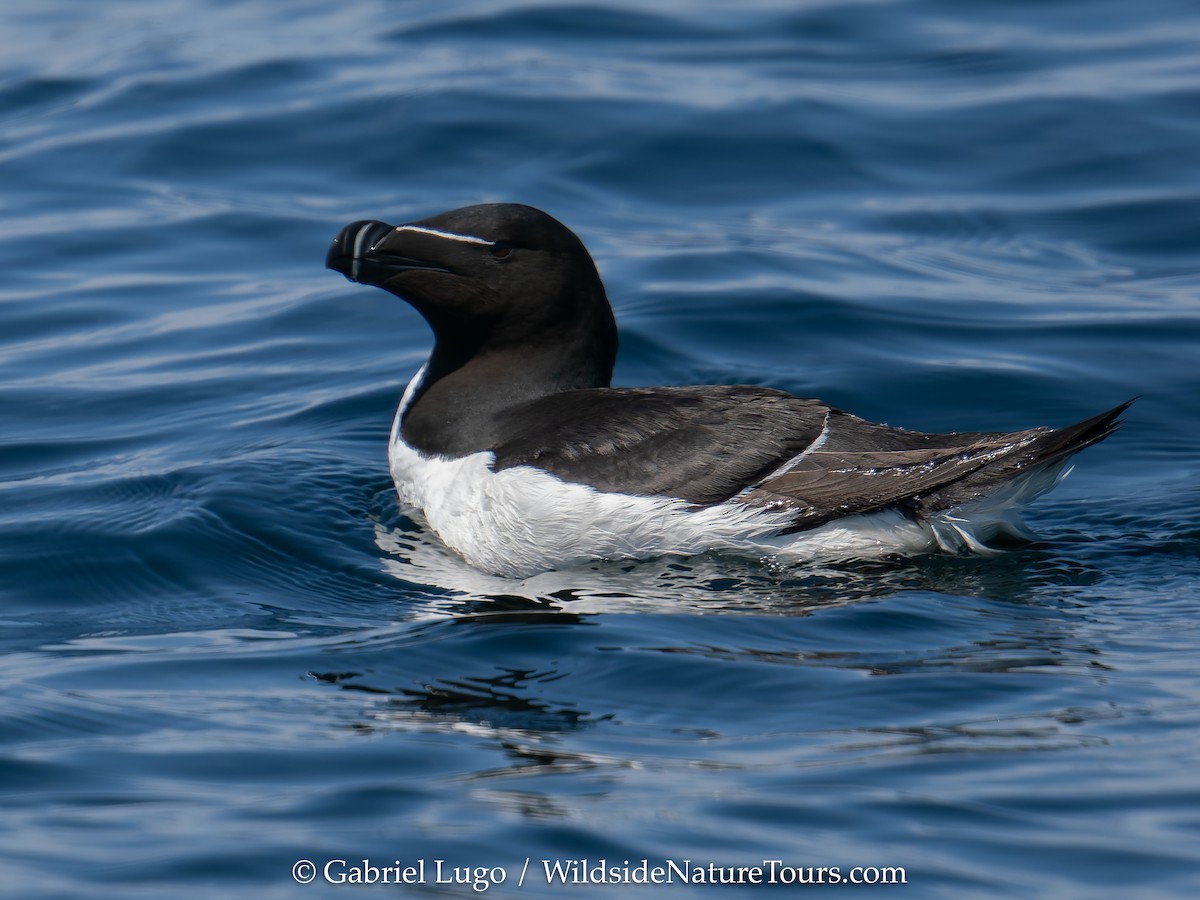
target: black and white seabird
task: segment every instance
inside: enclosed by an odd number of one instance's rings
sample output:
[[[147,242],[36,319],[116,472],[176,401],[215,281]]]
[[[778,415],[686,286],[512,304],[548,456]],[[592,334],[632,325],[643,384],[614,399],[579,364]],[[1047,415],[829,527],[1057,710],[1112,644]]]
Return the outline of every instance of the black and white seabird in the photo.
[[[1023,533],[1019,509],[1058,481],[1070,456],[1114,433],[1127,403],[1073,425],[1005,433],[920,433],[869,422],[815,400],[756,386],[610,387],[618,340],[613,313],[594,263],[578,236],[548,214],[523,204],[487,204],[462,208],[400,226],[361,220],[343,228],[328,251],[327,266],[361,284],[379,286],[410,303],[433,328],[433,352],[405,390],[390,436],[389,465],[401,500],[419,512],[442,541],[479,569],[517,577],[591,560],[726,551],[799,559],[859,557],[930,550],[981,551],[998,536]]]

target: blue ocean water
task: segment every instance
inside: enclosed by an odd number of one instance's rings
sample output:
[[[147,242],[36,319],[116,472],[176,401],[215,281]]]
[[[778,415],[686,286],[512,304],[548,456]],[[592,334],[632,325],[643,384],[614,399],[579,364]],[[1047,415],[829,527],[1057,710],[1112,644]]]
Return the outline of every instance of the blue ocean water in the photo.
[[[1200,9],[1191,3],[760,0],[717,2],[118,0],[101,4],[46,0],[0,11],[0,884],[20,897],[344,896],[320,871],[329,861],[427,867],[424,885],[380,885],[372,894],[475,895],[471,886],[435,884],[434,865],[503,868],[490,896],[563,896],[584,889],[547,886],[542,861],[758,866],[903,867],[909,897],[1187,896],[1200,890],[1200,273]],[[1030,515],[1042,541],[994,558],[944,557],[804,569],[720,557],[610,565],[511,582],[471,571],[404,516],[389,484],[384,447],[395,403],[430,345],[426,327],[406,305],[323,270],[324,250],[340,226],[359,217],[399,221],[493,199],[539,205],[578,231],[597,259],[622,326],[618,384],[756,383],[816,396],[871,419],[939,432],[1068,423],[1140,394],[1121,433],[1079,457],[1074,473]],[[637,889],[648,897],[698,892],[680,882]],[[315,885],[293,879],[299,860],[316,864]],[[729,897],[770,888],[723,887]]]

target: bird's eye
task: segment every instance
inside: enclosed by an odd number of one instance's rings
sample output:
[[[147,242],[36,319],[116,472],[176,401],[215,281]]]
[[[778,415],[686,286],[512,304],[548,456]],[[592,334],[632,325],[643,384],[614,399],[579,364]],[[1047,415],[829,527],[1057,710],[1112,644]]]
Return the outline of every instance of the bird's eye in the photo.
[[[507,245],[499,244],[494,244],[489,249],[492,256],[497,259],[503,259],[509,257],[512,252],[512,247]]]

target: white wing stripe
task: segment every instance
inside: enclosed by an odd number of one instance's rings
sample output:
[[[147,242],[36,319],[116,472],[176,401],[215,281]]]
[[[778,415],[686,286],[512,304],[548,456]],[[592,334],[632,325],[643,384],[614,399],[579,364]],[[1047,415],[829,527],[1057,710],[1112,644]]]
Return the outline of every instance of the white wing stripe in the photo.
[[[824,445],[828,438],[830,414],[828,411],[824,418],[821,432],[803,451],[780,466],[763,479],[744,488],[734,499],[744,496],[769,481],[787,473],[800,464],[804,459]]]

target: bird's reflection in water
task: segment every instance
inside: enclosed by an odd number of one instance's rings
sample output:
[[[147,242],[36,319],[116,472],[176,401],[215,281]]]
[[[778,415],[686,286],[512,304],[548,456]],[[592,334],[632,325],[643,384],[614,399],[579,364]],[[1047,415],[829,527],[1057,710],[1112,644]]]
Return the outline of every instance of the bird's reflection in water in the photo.
[[[752,559],[713,554],[693,557],[665,557],[644,561],[601,561],[569,570],[547,572],[519,579],[490,575],[470,567],[419,525],[405,518],[392,527],[376,522],[375,537],[383,568],[423,600],[412,612],[414,617],[528,613],[571,613],[579,615],[598,612],[805,615],[815,610],[884,597],[900,591],[924,590],[1021,602],[1037,584],[1090,584],[1098,575],[1092,568],[1060,559],[1035,544],[985,557],[931,554],[915,558],[891,558],[830,564],[786,565],[771,559]]]
[[[980,718],[951,702],[930,720],[922,697],[960,698],[964,678],[1051,672],[1102,677],[1103,655],[1074,633],[1061,607],[1072,603],[1072,587],[1093,582],[1096,572],[1039,546],[985,558],[937,556],[816,568],[713,556],[597,565],[518,580],[489,576],[466,565],[416,524],[403,519],[375,528],[384,567],[403,585],[404,614],[391,628],[346,641],[338,653],[346,662],[334,671],[310,674],[359,698],[351,727],[364,733],[399,731],[466,734],[501,754],[472,779],[557,772],[597,772],[603,778],[638,765],[639,753],[662,753],[714,765],[744,743],[787,732],[831,759],[880,753],[927,753],[949,746],[1046,747],[1082,739],[1055,708],[1030,716]],[[782,689],[790,699],[783,705],[765,700]],[[848,719],[845,697],[858,698]]]

